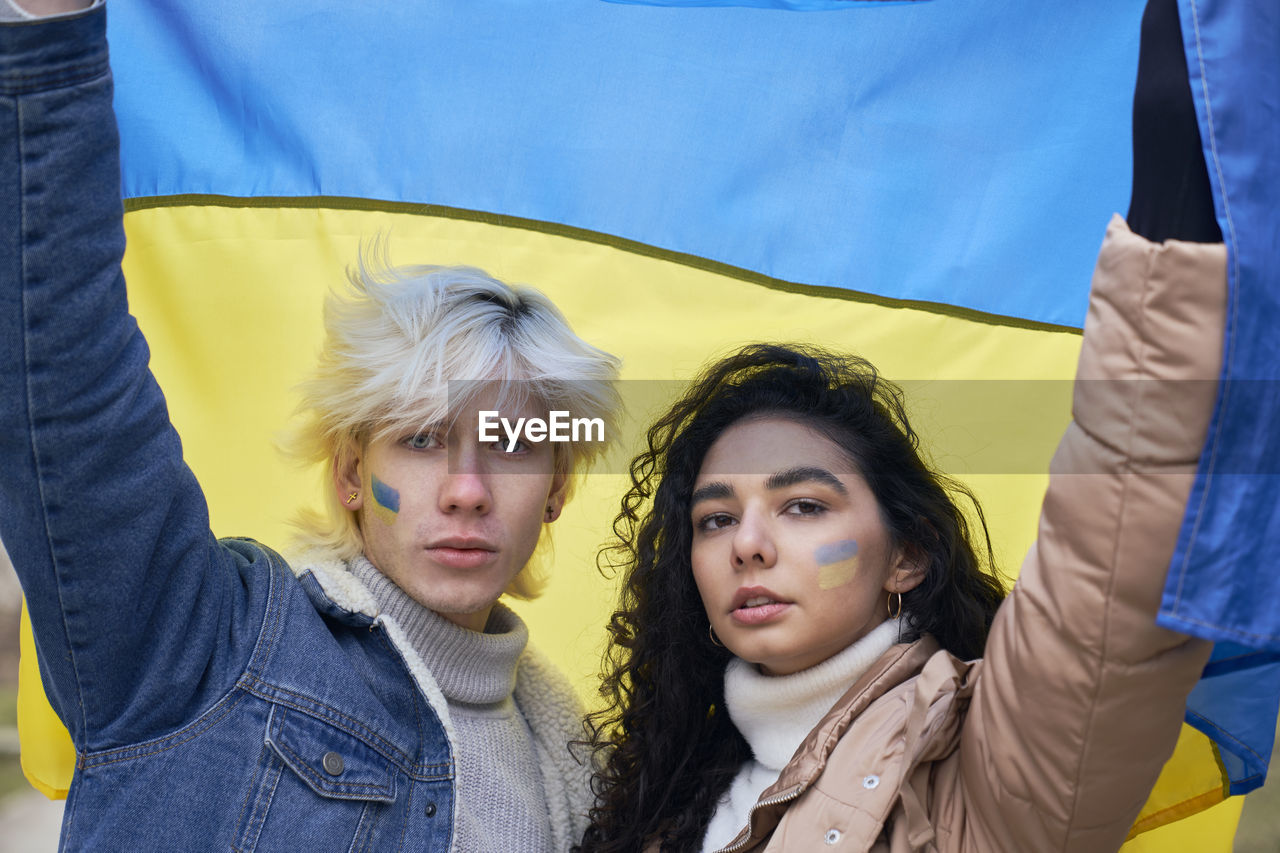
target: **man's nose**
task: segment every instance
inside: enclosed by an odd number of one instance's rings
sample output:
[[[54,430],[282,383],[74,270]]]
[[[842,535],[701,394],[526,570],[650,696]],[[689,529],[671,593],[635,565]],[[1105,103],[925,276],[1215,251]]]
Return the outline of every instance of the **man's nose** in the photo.
[[[492,495],[490,491],[488,477],[482,469],[478,455],[473,448],[461,448],[450,455],[448,472],[439,494],[439,508],[446,513],[472,512],[482,514],[487,513],[492,505]]]

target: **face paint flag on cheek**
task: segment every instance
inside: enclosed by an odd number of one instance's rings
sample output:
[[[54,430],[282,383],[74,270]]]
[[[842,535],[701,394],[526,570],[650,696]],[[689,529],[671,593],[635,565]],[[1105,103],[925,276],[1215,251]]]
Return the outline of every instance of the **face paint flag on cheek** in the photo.
[[[374,476],[371,479],[371,490],[374,500],[371,507],[375,517],[389,525],[395,522],[400,508],[400,493]]]
[[[819,565],[818,584],[820,589],[827,590],[847,584],[852,580],[857,570],[859,545],[856,540],[847,540],[821,546],[815,549],[814,555]]]

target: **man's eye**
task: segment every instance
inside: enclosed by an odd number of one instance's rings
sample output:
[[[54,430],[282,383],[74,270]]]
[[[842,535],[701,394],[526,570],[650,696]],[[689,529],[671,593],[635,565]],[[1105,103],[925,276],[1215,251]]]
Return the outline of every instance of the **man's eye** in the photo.
[[[405,440],[404,444],[411,449],[420,450],[436,448],[442,446],[437,436],[433,433],[419,433]]]

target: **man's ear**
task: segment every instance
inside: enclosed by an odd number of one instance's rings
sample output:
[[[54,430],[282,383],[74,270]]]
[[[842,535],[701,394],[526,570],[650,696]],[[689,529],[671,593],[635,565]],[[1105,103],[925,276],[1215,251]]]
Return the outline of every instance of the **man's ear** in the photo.
[[[554,522],[560,515],[567,500],[569,491],[569,478],[567,474],[558,471],[554,476],[548,497],[543,520],[545,524]]]
[[[333,468],[334,486],[339,502],[347,509],[357,511],[363,506],[364,492],[361,471],[361,449],[354,441],[347,441],[335,452]]]
[[[884,589],[891,593],[905,593],[915,588],[925,579],[926,573],[923,555],[916,547],[907,546],[899,551],[894,567],[884,585]]]

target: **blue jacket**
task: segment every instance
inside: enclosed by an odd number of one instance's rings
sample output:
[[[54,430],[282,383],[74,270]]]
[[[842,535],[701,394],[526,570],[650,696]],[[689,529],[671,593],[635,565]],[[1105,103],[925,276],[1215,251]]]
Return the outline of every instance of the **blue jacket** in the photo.
[[[102,9],[49,23],[0,25],[0,140],[4,147],[0,187],[0,532],[26,593],[47,696],[71,733],[79,759],[64,818],[63,848],[79,850],[447,850],[453,829],[453,766],[446,706],[426,670],[350,574],[290,568],[279,556],[252,541],[215,541],[201,490],[185,463],[161,393],[148,369],[148,348],[126,306],[118,154]],[[522,664],[516,696],[547,768],[568,758],[564,744],[576,723],[565,689],[540,663]],[[554,833],[566,847],[580,830],[562,780],[547,778]]]

